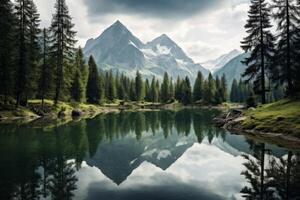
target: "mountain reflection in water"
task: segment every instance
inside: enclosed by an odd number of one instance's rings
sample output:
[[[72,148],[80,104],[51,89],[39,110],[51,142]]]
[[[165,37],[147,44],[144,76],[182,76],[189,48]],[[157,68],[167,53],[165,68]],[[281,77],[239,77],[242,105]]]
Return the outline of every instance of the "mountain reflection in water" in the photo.
[[[212,118],[220,113],[216,110],[183,110],[179,111],[124,112],[117,114],[101,115],[93,119],[84,120],[56,127],[33,128],[29,125],[20,127],[12,126],[0,126],[0,199],[68,199],[151,200],[162,199],[166,200],[223,199],[300,199],[300,153],[269,144],[251,140],[243,136],[233,135],[221,129],[215,127],[211,124]]]

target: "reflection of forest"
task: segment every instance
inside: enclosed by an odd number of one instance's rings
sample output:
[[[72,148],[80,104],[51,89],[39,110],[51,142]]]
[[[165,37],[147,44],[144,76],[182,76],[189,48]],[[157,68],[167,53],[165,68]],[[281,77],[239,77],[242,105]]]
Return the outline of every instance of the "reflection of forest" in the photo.
[[[243,155],[246,161],[244,165],[246,169],[242,173],[249,182],[249,186],[244,187],[241,192],[246,199],[253,200],[260,199],[258,200],[300,199],[300,154],[289,151],[286,155],[280,158],[273,157],[271,150],[265,148],[265,144],[257,144],[252,141],[248,141],[253,152],[252,156],[248,155]]]
[[[225,139],[225,132],[210,125],[211,119],[220,113],[218,111],[198,110],[182,110],[177,112],[172,111],[148,112],[123,112],[119,114],[115,114],[101,115],[94,119],[84,120],[66,125],[53,128],[44,128],[34,129],[29,126],[20,127],[10,126],[2,126],[0,132],[0,199],[39,199],[39,197],[47,197],[51,199],[72,199],[76,185],[77,180],[75,174],[76,170],[79,170],[84,159],[93,157],[102,143],[125,137],[130,134],[135,134],[136,140],[143,140],[143,134],[147,132],[155,135],[162,132],[166,139],[172,134],[176,134],[184,136],[189,134],[194,131],[200,144],[205,137],[211,142],[214,137],[221,137]],[[278,188],[278,195],[287,197],[286,190],[290,194],[289,198],[299,194],[296,189],[299,184],[299,160],[297,155],[290,153],[288,157],[280,160],[274,158],[273,162],[270,161],[270,167],[265,167],[264,183],[272,184],[272,188]],[[244,192],[250,199],[254,196],[259,197],[261,191],[259,187],[261,177],[259,172],[261,164],[259,159],[263,154],[256,153],[253,159],[249,157],[249,167],[248,174],[252,174],[252,169],[256,172],[255,176],[248,176],[249,181],[253,179],[253,186],[255,189],[250,188],[245,188]],[[258,145],[253,145],[254,152],[259,151]],[[270,185],[263,187],[264,191],[269,191]],[[283,174],[287,177],[289,181],[282,178]]]
[[[126,112],[118,114],[113,114],[103,115],[91,120],[86,120],[54,128],[45,128],[33,129],[30,127],[13,127],[11,126],[1,127],[0,154],[1,158],[0,171],[0,199],[39,199],[39,197],[51,197],[51,199],[72,199],[73,192],[76,188],[76,181],[75,172],[80,169],[81,164],[85,156],[93,157],[102,141],[110,141],[116,138],[121,138],[131,133],[135,133],[137,139],[141,139],[144,131],[155,133],[162,130],[165,137],[173,133],[172,128],[176,128],[178,134],[189,135],[193,120],[198,123],[193,123],[196,134],[200,141],[204,138],[203,133],[205,130],[209,138],[213,138],[215,134],[220,134],[213,126],[208,126],[209,122],[218,112],[207,111],[199,112],[192,112],[184,110],[177,112],[170,111],[160,112]]]

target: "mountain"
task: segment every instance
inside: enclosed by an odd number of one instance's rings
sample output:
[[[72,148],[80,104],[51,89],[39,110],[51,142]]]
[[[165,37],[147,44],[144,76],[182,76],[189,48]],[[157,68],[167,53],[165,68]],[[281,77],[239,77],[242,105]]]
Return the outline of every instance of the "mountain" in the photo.
[[[247,57],[247,54],[244,53],[237,56],[232,59],[224,66],[218,70],[213,74],[215,78],[217,76],[221,77],[224,73],[225,74],[229,88],[230,88],[232,83],[234,79],[238,80],[243,77],[242,76],[242,75],[245,71],[246,67],[246,65],[241,62]]]
[[[210,60],[206,62],[200,64],[203,66],[208,69],[209,69],[213,72],[215,72],[224,66],[231,60],[237,56],[241,54],[241,52],[235,49],[227,54],[225,54],[221,56],[214,60]]]
[[[189,58],[185,53],[174,41],[164,34],[145,44],[135,36],[119,21],[117,21],[103,32],[98,38],[88,40],[83,50],[86,57],[93,55],[98,65],[101,70],[112,70],[115,72],[123,73],[130,77],[134,77],[138,69],[145,78],[151,78],[155,76],[161,80],[165,71],[175,80],[178,76],[183,77],[188,76],[193,80],[195,79],[198,71],[202,72],[204,76],[208,76],[209,71]]]

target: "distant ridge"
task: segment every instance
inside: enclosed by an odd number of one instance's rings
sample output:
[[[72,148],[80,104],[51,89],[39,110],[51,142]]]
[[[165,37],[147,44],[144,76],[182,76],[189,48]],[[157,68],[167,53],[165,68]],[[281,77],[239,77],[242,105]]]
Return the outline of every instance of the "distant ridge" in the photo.
[[[232,59],[224,66],[218,70],[213,74],[215,77],[217,76],[221,77],[224,73],[227,79],[228,85],[230,88],[234,79],[238,80],[242,78],[242,74],[245,72],[246,66],[246,65],[241,62],[246,58],[248,54],[244,53],[237,56]]]
[[[221,56],[216,59],[207,61],[208,62],[201,63],[201,65],[213,72],[215,72],[226,65],[228,62],[237,56],[241,54],[241,52],[240,51],[235,49],[228,53]]]

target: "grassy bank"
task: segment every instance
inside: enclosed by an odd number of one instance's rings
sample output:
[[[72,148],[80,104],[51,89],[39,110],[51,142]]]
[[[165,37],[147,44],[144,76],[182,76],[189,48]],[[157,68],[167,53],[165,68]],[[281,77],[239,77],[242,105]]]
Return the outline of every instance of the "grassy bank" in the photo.
[[[287,100],[282,100],[274,103],[261,106],[254,110],[249,110],[244,112],[245,119],[242,123],[243,128],[251,130],[255,129],[256,130],[264,132],[280,133],[293,136],[300,137],[300,100],[291,100],[285,99]]]
[[[10,105],[0,108],[0,122],[5,123],[15,122],[19,121],[21,123],[25,123],[39,119],[43,118],[49,121],[58,120],[60,119],[69,120],[76,116],[77,117],[90,117],[94,116],[98,114],[117,110],[112,106],[111,108],[88,104],[71,103],[59,102],[56,106],[52,100],[45,100],[43,108],[41,100],[29,100],[27,106],[25,107],[20,106],[16,109],[14,105]]]
[[[214,106],[199,104],[193,104],[185,106],[178,102],[177,101],[164,104],[165,103],[137,102],[124,102],[116,100],[115,102],[111,103],[106,103],[102,105],[96,105],[79,103],[63,102],[59,102],[56,106],[52,100],[45,100],[43,108],[41,100],[29,100],[26,107],[19,106],[17,109],[14,104],[9,105],[4,107],[3,104],[0,104],[0,124],[26,124],[30,122],[35,122],[33,123],[39,126],[42,125],[47,125],[64,124],[73,120],[81,119],[86,118],[92,118],[100,114],[103,114],[111,112],[119,112],[123,110],[130,111],[149,110],[162,109],[175,110],[179,110],[185,108],[191,109],[200,107],[210,109],[212,108],[217,109],[227,110],[233,107],[239,107],[239,105],[224,103],[220,105],[214,105]]]
[[[4,106],[0,106],[0,123],[16,123],[18,120],[21,123],[25,123],[33,121],[39,119],[45,119],[50,122],[63,119],[64,121],[71,120],[75,117],[84,118],[89,118],[93,117],[102,113],[115,112],[122,110],[130,110],[153,109],[176,109],[181,107],[181,104],[176,102],[167,104],[144,102],[126,102],[116,101],[112,103],[107,103],[103,105],[96,105],[79,103],[59,102],[56,106],[52,100],[45,100],[43,108],[41,100],[29,100],[26,107],[19,106],[17,109],[13,104]]]

